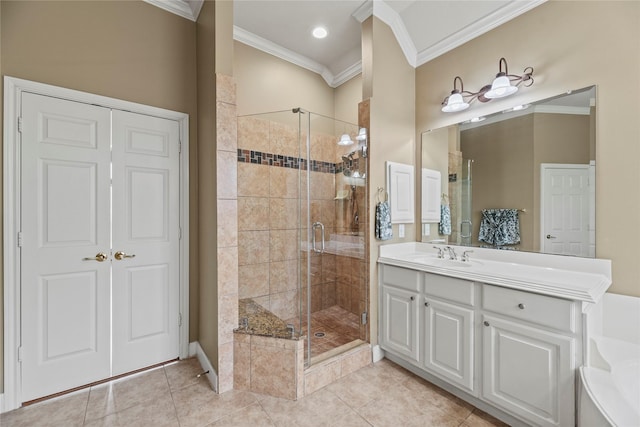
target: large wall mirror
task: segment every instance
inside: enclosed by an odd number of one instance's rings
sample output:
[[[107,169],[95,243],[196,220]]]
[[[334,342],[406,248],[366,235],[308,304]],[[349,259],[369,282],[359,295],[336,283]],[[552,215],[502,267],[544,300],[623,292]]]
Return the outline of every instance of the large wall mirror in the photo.
[[[440,129],[422,133],[422,167],[425,175],[438,170],[442,177],[439,196],[441,214],[439,222],[422,224],[422,241],[445,243],[453,245],[472,246],[590,257],[595,257],[595,87],[588,87],[488,116]],[[433,186],[423,185],[422,200],[434,200],[434,195],[424,191],[434,191]]]

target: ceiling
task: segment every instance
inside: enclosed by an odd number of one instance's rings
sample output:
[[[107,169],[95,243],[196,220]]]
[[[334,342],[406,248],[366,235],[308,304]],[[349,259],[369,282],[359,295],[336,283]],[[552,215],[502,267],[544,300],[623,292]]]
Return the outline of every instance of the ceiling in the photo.
[[[361,72],[361,45],[360,24],[372,14],[390,26],[409,64],[416,67],[516,17],[541,4],[546,0],[234,0],[234,39],[320,74],[331,87],[338,86]],[[150,3],[195,21],[202,6],[202,0],[144,0]],[[311,30],[319,25],[328,29],[328,37],[319,40],[312,37]]]

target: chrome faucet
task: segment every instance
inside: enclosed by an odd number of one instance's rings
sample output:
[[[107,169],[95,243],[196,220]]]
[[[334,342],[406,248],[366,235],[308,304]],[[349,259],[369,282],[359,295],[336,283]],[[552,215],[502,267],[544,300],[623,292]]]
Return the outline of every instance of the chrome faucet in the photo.
[[[443,259],[444,257],[444,255],[443,248],[435,246],[433,246],[433,248],[438,250],[438,255],[436,256],[440,259]]]
[[[457,255],[454,248],[449,246],[445,246],[447,247],[443,248],[449,252],[449,259],[452,260],[457,260]]]
[[[467,250],[463,252],[461,259],[461,261],[466,262],[470,261],[469,260],[469,253],[473,253],[475,251],[471,250]]]

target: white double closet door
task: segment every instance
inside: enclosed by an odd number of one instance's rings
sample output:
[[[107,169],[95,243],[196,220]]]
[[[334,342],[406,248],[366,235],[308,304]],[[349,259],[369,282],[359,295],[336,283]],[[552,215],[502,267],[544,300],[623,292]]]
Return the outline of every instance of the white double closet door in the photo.
[[[179,286],[179,123],[175,121],[29,93],[22,93],[21,168],[21,348],[22,400],[27,401],[176,358],[178,354]]]

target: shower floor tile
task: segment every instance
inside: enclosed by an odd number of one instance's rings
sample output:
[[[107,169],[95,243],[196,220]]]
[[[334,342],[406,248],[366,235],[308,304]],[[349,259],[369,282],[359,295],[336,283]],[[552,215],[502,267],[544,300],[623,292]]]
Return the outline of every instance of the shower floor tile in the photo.
[[[311,339],[311,357],[317,356],[360,338],[360,333],[359,316],[337,305],[315,312],[311,314],[311,329],[310,334],[305,321],[302,329],[304,335]],[[305,360],[308,356],[308,346],[305,344]],[[290,319],[285,322],[295,324],[296,319]],[[324,334],[320,337],[316,334]]]

